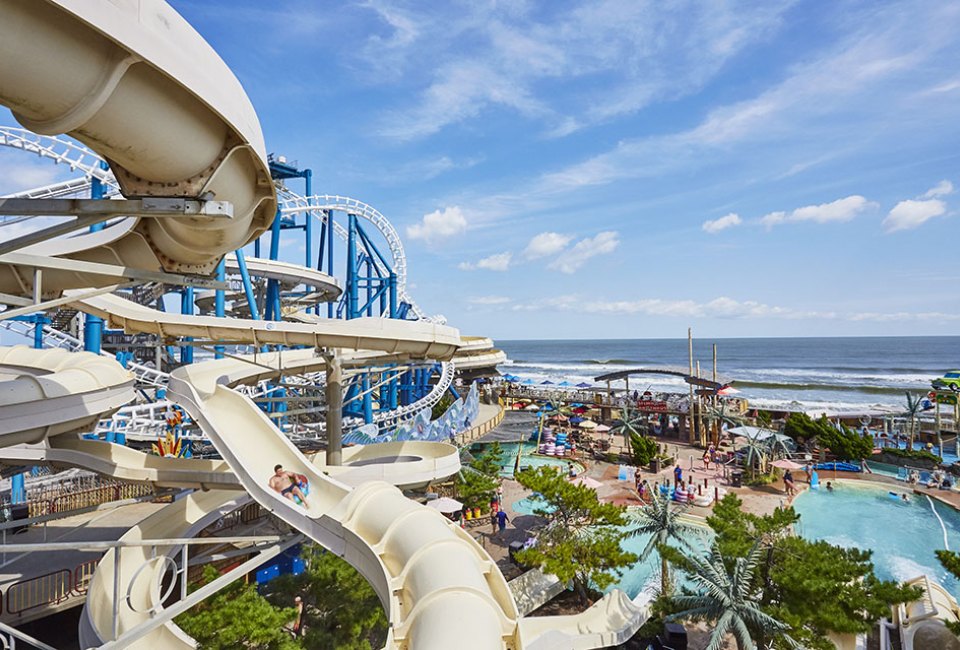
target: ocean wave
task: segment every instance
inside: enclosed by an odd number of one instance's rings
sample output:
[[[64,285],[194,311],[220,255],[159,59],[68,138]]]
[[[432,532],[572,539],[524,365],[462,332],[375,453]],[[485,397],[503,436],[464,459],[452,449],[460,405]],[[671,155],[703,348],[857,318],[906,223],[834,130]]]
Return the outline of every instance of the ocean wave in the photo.
[[[786,390],[799,392],[810,391],[842,392],[847,393],[852,392],[877,395],[903,395],[904,387],[894,386],[847,385],[816,383],[765,382],[747,381],[738,380],[733,383],[738,389],[749,388],[768,390]]]

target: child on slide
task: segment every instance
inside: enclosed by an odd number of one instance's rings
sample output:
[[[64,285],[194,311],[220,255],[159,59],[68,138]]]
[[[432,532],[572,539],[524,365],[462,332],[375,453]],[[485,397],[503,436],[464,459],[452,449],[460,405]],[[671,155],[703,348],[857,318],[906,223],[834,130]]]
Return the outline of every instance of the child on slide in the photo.
[[[282,465],[279,464],[274,467],[274,475],[269,479],[268,486],[286,498],[294,501],[296,496],[305,508],[308,507],[307,501],[304,492],[300,489],[301,478],[305,487],[306,482],[304,477],[283,469]]]

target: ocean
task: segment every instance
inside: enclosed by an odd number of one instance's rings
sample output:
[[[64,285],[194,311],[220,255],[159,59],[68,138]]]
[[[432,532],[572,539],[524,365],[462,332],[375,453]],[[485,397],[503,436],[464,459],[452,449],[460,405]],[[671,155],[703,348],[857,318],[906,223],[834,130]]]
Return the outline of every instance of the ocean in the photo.
[[[694,364],[699,359],[702,377],[712,376],[712,344],[717,343],[717,374],[732,381],[735,388],[756,407],[822,412],[903,411],[906,391],[928,392],[932,381],[948,370],[960,369],[960,336],[932,337],[757,338],[694,340]],[[505,351],[509,361],[500,367],[502,372],[539,382],[591,382],[599,375],[625,369],[652,366],[688,367],[687,339],[634,339],[630,340],[497,340],[495,346]],[[631,377],[630,389],[677,392],[686,392],[688,386],[678,377],[639,375]]]

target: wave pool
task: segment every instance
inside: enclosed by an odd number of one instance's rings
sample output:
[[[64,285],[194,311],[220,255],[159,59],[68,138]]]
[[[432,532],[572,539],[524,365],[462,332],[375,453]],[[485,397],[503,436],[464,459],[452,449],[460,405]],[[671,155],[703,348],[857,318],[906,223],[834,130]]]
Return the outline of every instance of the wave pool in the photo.
[[[793,504],[801,518],[796,531],[806,539],[820,539],[839,546],[873,551],[872,560],[879,578],[901,581],[925,574],[936,580],[955,596],[960,595],[960,583],[941,566],[934,553],[938,549],[960,550],[960,514],[953,508],[922,495],[909,494],[909,502],[904,502],[899,496],[906,492],[896,486],[889,487],[856,481],[837,481],[833,492],[822,489],[816,491],[808,490],[797,497]]]

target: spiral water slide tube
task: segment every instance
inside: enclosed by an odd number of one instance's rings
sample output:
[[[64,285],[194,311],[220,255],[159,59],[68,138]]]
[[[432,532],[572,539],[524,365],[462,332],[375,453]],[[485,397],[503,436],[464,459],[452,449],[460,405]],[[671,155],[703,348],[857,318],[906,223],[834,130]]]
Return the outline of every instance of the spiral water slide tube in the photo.
[[[24,346],[0,348],[0,447],[25,443],[35,443],[49,436],[89,429],[102,417],[111,413],[134,398],[133,377],[115,361],[89,353],[73,353],[60,349],[35,350]]]
[[[53,256],[143,270],[210,274],[223,254],[242,247],[270,227],[277,205],[258,119],[242,87],[223,61],[180,15],[161,0],[1,0],[0,5],[0,102],[10,108],[19,122],[39,134],[68,134],[97,151],[108,161],[125,197],[213,198],[232,204],[233,218],[225,219],[198,215],[175,219],[148,218],[135,214],[102,231],[25,247],[20,253]],[[79,270],[45,269],[43,276],[44,298],[55,297],[63,289],[108,286],[117,278]],[[33,276],[8,258],[0,267],[0,293],[32,295]]]

